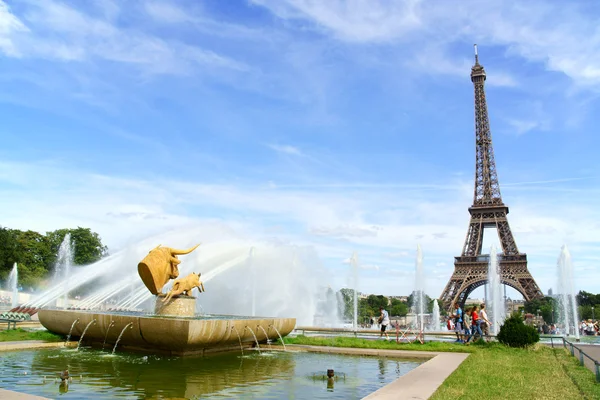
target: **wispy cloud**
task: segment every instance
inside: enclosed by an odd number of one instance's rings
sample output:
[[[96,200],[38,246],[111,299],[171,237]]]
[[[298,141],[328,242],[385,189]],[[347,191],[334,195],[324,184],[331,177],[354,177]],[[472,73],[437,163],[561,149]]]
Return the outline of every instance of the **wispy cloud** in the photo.
[[[422,245],[427,265],[435,265],[439,270],[445,262],[447,268],[429,282],[432,295],[440,291],[453,270],[447,260],[460,253],[468,221],[467,207],[470,199],[459,192],[440,201],[438,193],[425,191],[416,196],[398,192],[370,190],[357,192],[339,191],[332,193],[314,190],[257,189],[256,185],[207,184],[201,181],[183,181],[164,178],[144,180],[63,170],[59,164],[0,163],[0,185],[3,195],[0,200],[0,220],[9,227],[44,231],[74,225],[93,226],[112,248],[163,230],[191,224],[211,225],[215,220],[251,238],[271,237],[272,220],[278,221],[278,237],[298,244],[315,246],[326,264],[338,264],[341,255],[358,251],[361,264],[369,266],[364,272],[378,274],[400,266],[406,271],[412,271],[414,251],[417,242]],[[554,262],[563,240],[573,243],[572,254],[578,255],[578,243],[589,243],[600,239],[600,231],[589,224],[589,219],[600,218],[593,196],[578,199],[576,209],[561,197],[525,197],[517,192],[510,197],[512,227],[520,247],[529,253],[532,272],[535,277],[550,262]],[[411,290],[412,282],[380,282],[385,291],[407,293]],[[399,196],[406,211],[394,217],[392,212]],[[545,287],[553,284],[552,277],[541,276],[540,281]],[[577,261],[582,268],[591,265],[589,261]],[[444,210],[445,219],[439,219],[439,210]],[[241,211],[246,217],[240,220]]]
[[[268,147],[273,150],[279,153],[290,155],[299,156],[303,156],[305,155],[298,147],[290,145],[270,144],[268,144]]]
[[[64,61],[84,61],[96,58],[108,61],[129,64],[151,74],[190,74],[198,66],[243,70],[248,68],[242,63],[210,50],[175,41],[167,41],[157,36],[153,36],[134,29],[121,27],[104,16],[94,16],[61,3],[50,0],[33,4],[26,16],[20,19],[10,12],[5,3],[0,3],[0,26],[6,27],[1,30],[4,45],[0,47],[8,56],[32,57],[52,59]]]

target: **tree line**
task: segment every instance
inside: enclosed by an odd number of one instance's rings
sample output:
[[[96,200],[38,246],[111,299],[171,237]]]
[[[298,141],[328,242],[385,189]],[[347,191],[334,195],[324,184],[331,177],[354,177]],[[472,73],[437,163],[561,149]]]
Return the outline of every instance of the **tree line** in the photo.
[[[561,313],[560,306],[556,297],[546,296],[547,297],[532,300],[524,303],[524,311],[535,315],[539,315],[548,323],[555,323]],[[576,296],[576,300],[578,307],[579,320],[593,318],[598,319],[600,310],[600,294],[594,294],[584,291],[580,291]]]
[[[71,233],[71,243],[73,251],[73,265],[86,265],[97,261],[108,254],[108,250],[97,233],[88,228],[79,227],[75,229],[60,229],[43,234],[31,230],[23,231],[4,227],[0,227],[0,280],[5,283],[14,264],[18,263],[19,286],[26,290],[30,290],[45,283],[51,277],[56,265],[59,248],[67,233]]]
[[[414,301],[415,293],[412,293],[407,299],[407,301],[402,301],[396,298],[389,299],[387,296],[371,294],[365,298],[359,298],[357,306],[358,321],[366,321],[372,318],[376,320],[380,316],[379,307],[386,309],[391,317],[404,317],[409,313]],[[344,319],[351,320],[353,319],[354,306],[353,305],[354,293],[353,289],[343,288],[340,291],[344,304]],[[425,295],[425,313],[431,313],[433,308],[433,301],[429,296]],[[439,311],[443,314],[445,314],[443,310]]]

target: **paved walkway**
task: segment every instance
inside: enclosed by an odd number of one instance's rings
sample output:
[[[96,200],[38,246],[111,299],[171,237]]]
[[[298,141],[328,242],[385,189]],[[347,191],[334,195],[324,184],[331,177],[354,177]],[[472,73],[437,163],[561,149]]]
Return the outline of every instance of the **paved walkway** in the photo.
[[[47,398],[28,394],[11,391],[2,389],[0,389],[0,399],[13,400],[48,400]]]

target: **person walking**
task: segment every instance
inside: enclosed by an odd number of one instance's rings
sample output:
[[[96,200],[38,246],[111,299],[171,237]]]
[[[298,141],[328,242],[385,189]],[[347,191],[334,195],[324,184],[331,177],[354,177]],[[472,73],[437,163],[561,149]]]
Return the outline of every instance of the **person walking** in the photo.
[[[380,313],[380,317],[379,317],[378,321],[381,325],[381,329],[380,338],[385,334],[386,340],[390,340],[390,339],[386,330],[388,325],[389,325],[390,321],[388,312],[382,307],[379,308]]]
[[[462,325],[463,323],[463,313],[458,303],[454,303],[454,313],[453,315],[455,327],[455,331],[457,338],[456,342],[461,342],[462,338],[461,336],[463,329]]]
[[[480,311],[479,316],[482,322],[481,323],[481,328],[483,333],[486,337],[486,339],[489,343],[490,340],[489,335],[490,335],[490,331],[491,323],[488,318],[487,313],[485,309],[486,305],[483,302],[480,306]]]
[[[471,330],[473,331],[472,336],[474,336],[476,331],[479,336],[479,338],[483,338],[483,334],[480,327],[481,323],[481,319],[479,317],[478,311],[478,307],[476,304],[471,310],[471,317],[472,321]]]

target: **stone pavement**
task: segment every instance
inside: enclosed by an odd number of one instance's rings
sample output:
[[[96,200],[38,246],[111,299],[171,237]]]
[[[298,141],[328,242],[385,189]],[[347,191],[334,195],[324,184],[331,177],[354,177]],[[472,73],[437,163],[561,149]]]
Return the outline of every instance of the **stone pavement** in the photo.
[[[47,398],[28,394],[11,391],[2,389],[0,389],[0,399],[5,400],[48,400]]]
[[[28,340],[26,341],[14,341],[0,342],[0,352],[5,351],[20,350],[38,348],[50,348],[63,347],[65,342],[48,342],[41,340]]]

